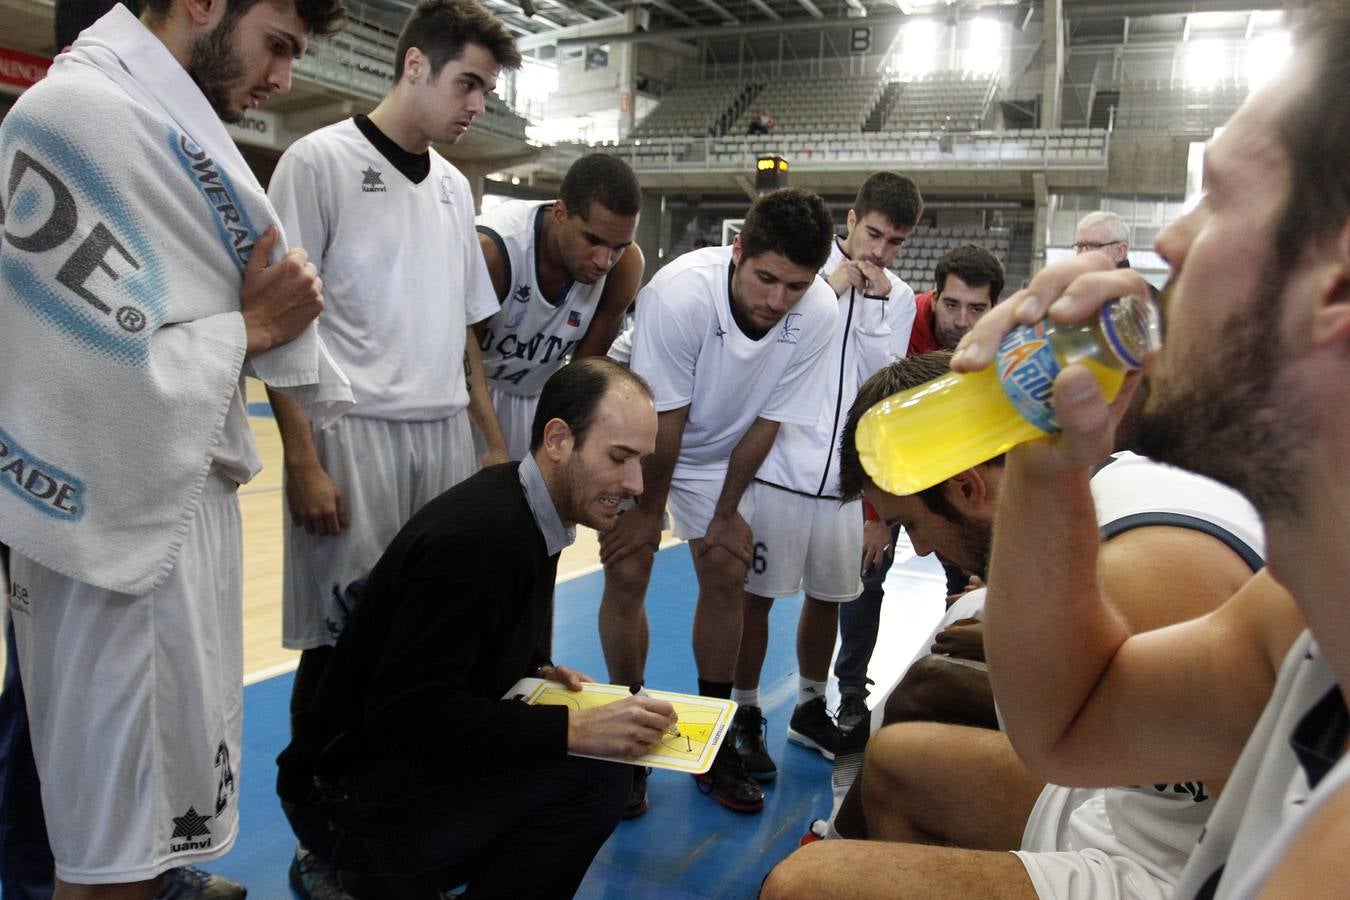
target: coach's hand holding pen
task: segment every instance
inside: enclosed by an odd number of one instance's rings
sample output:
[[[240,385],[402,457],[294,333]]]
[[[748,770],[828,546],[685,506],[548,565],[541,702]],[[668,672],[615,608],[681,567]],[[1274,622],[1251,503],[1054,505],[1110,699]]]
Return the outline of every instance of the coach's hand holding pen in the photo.
[[[647,698],[651,697],[645,690],[644,685],[640,682],[629,686],[630,694]],[[673,721],[666,732],[669,736],[680,737],[680,731],[678,725],[678,720]]]

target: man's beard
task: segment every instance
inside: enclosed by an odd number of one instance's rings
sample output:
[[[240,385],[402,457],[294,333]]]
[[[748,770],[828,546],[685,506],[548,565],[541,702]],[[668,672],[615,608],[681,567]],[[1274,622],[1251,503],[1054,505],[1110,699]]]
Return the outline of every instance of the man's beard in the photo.
[[[232,104],[231,93],[245,78],[245,66],[234,45],[234,39],[238,18],[227,13],[221,22],[207,34],[195,39],[190,46],[187,71],[199,87],[219,118],[228,123],[235,123],[243,120],[243,110]]]
[[[1282,395],[1280,374],[1290,362],[1277,326],[1289,273],[1271,262],[1267,275],[1247,305],[1214,329],[1212,352],[1205,355],[1204,368],[1188,367],[1186,360],[1171,359],[1168,378],[1146,380],[1149,392],[1138,415],[1136,440],[1139,450],[1152,458],[1206,475],[1243,493],[1263,515],[1298,516],[1301,505],[1297,488],[1304,455],[1304,441],[1313,431],[1296,399]],[[1174,290],[1171,282],[1163,292]]]
[[[936,512],[955,527],[957,546],[950,548],[956,552],[950,556],[939,552],[939,556],[946,562],[956,565],[971,575],[977,576],[984,581],[987,577],[993,542],[993,523],[976,519],[965,514],[944,501],[944,508]]]

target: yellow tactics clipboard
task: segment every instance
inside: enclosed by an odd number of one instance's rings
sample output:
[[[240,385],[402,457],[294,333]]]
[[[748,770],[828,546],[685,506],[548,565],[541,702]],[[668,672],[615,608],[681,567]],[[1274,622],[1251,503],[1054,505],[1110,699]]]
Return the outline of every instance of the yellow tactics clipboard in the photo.
[[[653,750],[640,757],[590,757],[632,764],[639,764],[697,775],[707,771],[728,732],[737,704],[730,700],[647,689],[646,696],[671,703],[676,708],[678,734],[667,734]],[[561,705],[578,710],[604,705],[632,696],[629,687],[586,682],[580,691],[570,691],[562,683],[536,678],[523,678],[505,694],[505,699],[516,699],[532,705]]]

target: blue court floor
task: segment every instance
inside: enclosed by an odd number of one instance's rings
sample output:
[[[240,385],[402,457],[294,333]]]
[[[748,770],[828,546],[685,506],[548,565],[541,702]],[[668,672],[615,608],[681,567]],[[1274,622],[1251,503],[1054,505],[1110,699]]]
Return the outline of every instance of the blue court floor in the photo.
[[[656,771],[649,782],[650,809],[643,817],[622,823],[599,853],[578,895],[583,898],[662,898],[753,898],[767,870],[795,849],[811,820],[830,811],[829,763],[816,753],[786,742],[785,733],[797,691],[794,637],[801,596],[777,601],[771,620],[770,644],[761,683],[761,703],[768,721],[768,747],[780,767],[761,814],[749,816],[733,813],[699,792],[691,776]],[[287,673],[245,688],[244,751],[240,785],[241,829],[235,848],[210,868],[247,885],[250,899],[288,900],[287,869],[295,843],[273,792],[276,756],[288,741],[288,700],[293,676]],[[658,553],[648,598],[651,642],[647,674],[648,687],[694,693],[696,685],[689,635],[697,587],[687,546],[681,544]],[[941,614],[944,581],[940,567],[931,559],[906,558],[903,551],[888,580],[881,636],[870,674],[883,687],[901,672]],[[559,585],[556,595],[554,659],[604,681],[605,671],[596,625],[603,576],[596,571]]]

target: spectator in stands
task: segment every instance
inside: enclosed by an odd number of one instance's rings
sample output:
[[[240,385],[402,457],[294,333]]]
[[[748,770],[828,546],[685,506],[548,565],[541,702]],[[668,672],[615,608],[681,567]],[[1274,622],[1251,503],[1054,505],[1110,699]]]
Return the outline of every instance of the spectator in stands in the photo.
[[[847,215],[847,235],[835,239],[821,274],[837,296],[838,322],[825,368],[828,385],[825,413],[810,425],[784,424],[749,490],[754,512],[749,522],[755,537],[755,559],[745,585],[745,613],[733,698],[739,704],[731,736],[751,776],[766,782],[778,772],[766,748],[758,684],[768,643],[769,615],[775,599],[806,592],[797,630],[798,698],[788,729],[788,740],[818,750],[829,760],[846,747],[846,737],[826,707],[825,692],[840,616],[862,590],[859,574],[863,553],[863,516],[860,502],[843,503],[838,493],[837,447],[844,411],[868,376],[905,354],[915,313],[912,289],[889,269],[923,212],[922,194],[911,178],[892,172],[877,172],[863,182]],[[866,711],[865,688],[850,700]]]
[[[1131,234],[1130,226],[1118,214],[1108,211],[1096,211],[1087,214],[1077,224],[1073,248],[1077,254],[1094,251],[1100,252],[1109,257],[1117,268],[1129,268],[1128,256]]]
[[[754,114],[750,121],[747,131],[749,135],[767,134],[771,131],[775,124],[775,118],[765,110],[761,109]]]
[[[899,872],[941,895],[990,896],[994,887],[1032,889],[1042,898],[1101,896],[1143,897],[1169,893],[1212,807],[1213,789],[1195,781],[1083,792],[1047,785],[1018,761],[1006,738],[992,730],[925,723],[886,727],[868,742],[866,767],[835,823],[840,836],[947,846],[888,844],[821,846],[789,861],[777,886],[789,895],[830,896],[829,886],[849,884],[856,897],[873,895],[853,879],[862,871],[885,872],[883,889],[895,890],[894,873]],[[1132,453],[1120,453],[1099,469],[1090,486],[1100,529],[1106,536],[1096,568],[1120,615],[1139,633],[1211,612],[1246,586],[1262,563],[1264,539],[1256,512],[1237,492],[1208,479],[1156,463]],[[860,414],[885,396],[945,374],[947,354],[933,353],[895,364],[864,386],[848,419],[841,448],[841,478],[848,493],[863,489],[888,521],[903,523],[919,553],[942,551],[971,571],[984,572],[995,536],[992,525],[1005,479],[1002,458],[978,466],[918,495],[903,498],[879,490],[863,473],[853,439]],[[912,668],[886,705],[898,720],[937,719],[960,724],[992,723],[993,711],[978,627],[967,625],[959,638],[944,631],[931,655]],[[1290,645],[1301,626],[1295,607],[1269,578],[1260,580],[1246,596],[1279,608],[1281,630],[1269,636]],[[979,616],[983,590],[965,596],[948,616]],[[1064,886],[1074,882],[1082,886],[1076,894]]]

